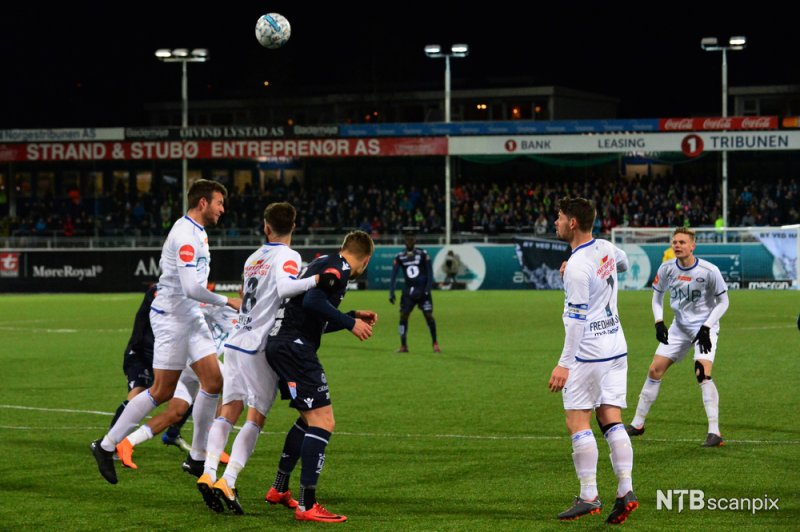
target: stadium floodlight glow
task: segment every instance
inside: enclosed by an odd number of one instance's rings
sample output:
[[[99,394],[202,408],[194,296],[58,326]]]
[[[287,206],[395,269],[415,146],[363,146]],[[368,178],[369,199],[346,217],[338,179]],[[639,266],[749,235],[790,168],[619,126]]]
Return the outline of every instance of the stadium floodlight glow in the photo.
[[[424,51],[427,57],[435,59],[438,58],[445,58],[444,122],[448,125],[451,121],[451,85],[450,58],[462,58],[467,56],[469,51],[469,45],[461,43],[451,45],[449,53],[443,52],[442,46],[437,44],[429,44],[424,47]],[[445,243],[448,247],[451,243],[452,222],[451,217],[451,164],[449,152],[445,154]]]
[[[183,48],[169,49],[164,48],[155,50],[155,55],[157,59],[163,62],[180,62],[182,65],[182,82],[181,86],[182,108],[182,129],[188,128],[188,80],[187,63],[192,62],[206,62],[209,58],[209,51],[205,48],[195,48],[190,52],[188,48]],[[185,156],[182,159],[182,204],[183,212],[186,213],[188,209],[188,200],[187,196],[188,188],[188,162]]]
[[[441,57],[442,47],[436,43],[432,45],[427,45],[423,48],[425,52],[428,57],[435,58]]]
[[[713,52],[720,51],[722,56],[722,118],[728,117],[728,78],[727,55],[727,51],[740,51],[746,48],[747,40],[745,36],[733,36],[728,39],[728,45],[720,45],[717,37],[706,37],[702,38],[700,44],[702,49],[706,51]],[[727,150],[723,149],[721,153],[722,161],[721,167],[722,177],[722,214],[723,224],[726,228],[728,224],[729,203],[728,198],[728,155]]]
[[[453,44],[451,47],[451,55],[458,57],[467,57],[469,50],[469,46],[466,44]]]

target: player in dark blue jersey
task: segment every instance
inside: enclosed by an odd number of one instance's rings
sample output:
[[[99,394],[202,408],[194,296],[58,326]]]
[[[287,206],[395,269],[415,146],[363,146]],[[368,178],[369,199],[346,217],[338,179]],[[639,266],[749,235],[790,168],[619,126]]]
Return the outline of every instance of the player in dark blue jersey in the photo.
[[[432,262],[428,254],[425,250],[415,247],[416,239],[414,233],[406,233],[405,240],[406,250],[397,254],[393,262],[389,298],[390,303],[395,304],[395,290],[398,271],[402,270],[405,282],[400,301],[400,313],[399,332],[402,346],[396,352],[401,353],[408,352],[407,341],[408,321],[411,311],[418,305],[424,316],[431,334],[433,349],[436,353],[441,352],[437,340],[436,325],[433,315],[433,306],[431,292],[433,280]]]
[[[283,303],[267,342],[266,351],[267,360],[280,379],[281,396],[300,412],[300,416],[287,434],[275,481],[272,487],[279,493],[289,493],[289,476],[300,458],[301,462],[299,505],[295,511],[295,519],[323,522],[343,522],[347,517],[329,512],[316,501],[316,487],[325,457],[325,450],[335,426],[327,378],[317,355],[322,334],[347,329],[360,340],[365,340],[372,335],[372,326],[377,322],[377,314],[372,311],[354,311],[343,313],[337,309],[346,294],[348,280],[356,278],[365,271],[374,250],[374,244],[368,234],[362,231],[353,231],[346,236],[339,254],[320,257],[308,265],[301,277],[320,275],[318,286]]]

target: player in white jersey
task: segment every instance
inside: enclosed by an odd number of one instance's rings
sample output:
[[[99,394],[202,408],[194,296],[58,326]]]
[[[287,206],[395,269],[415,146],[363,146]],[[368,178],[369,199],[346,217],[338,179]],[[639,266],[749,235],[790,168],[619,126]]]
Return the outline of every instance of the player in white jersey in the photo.
[[[702,447],[717,447],[724,444],[719,429],[719,394],[711,376],[719,334],[719,321],[729,306],[726,284],[718,268],[707,261],[693,257],[696,246],[694,230],[680,227],[673,232],[672,246],[676,259],[661,264],[654,280],[652,305],[657,339],[660,343],[657,348],[641,393],[635,416],[630,425],[626,427],[629,434],[635,436],[643,434],[646,416],[657,397],[663,376],[673,363],[681,361],[693,346],[696,378],[699,384],[708,420],[707,436]],[[663,298],[668,291],[670,295],[670,305],[674,312],[674,319],[668,330],[663,321]]]
[[[192,449],[183,465],[185,470],[194,471],[205,459],[207,434],[214,417],[218,396],[222,386],[222,377],[212,336],[197,302],[220,306],[227,305],[238,311],[242,299],[225,297],[207,290],[207,283],[210,270],[210,254],[205,226],[214,226],[224,211],[224,201],[227,194],[226,188],[217,182],[201,179],[192,184],[188,192],[189,211],[174,224],[163,246],[160,263],[162,273],[159,279],[157,296],[151,306],[150,319],[155,338],[153,363],[154,381],[151,387],[130,401],[115,424],[102,439],[92,442],[91,449],[101,474],[110,484],[118,483],[112,456],[117,444],[130,434],[147,415],[160,404],[172,398],[182,371],[188,362],[199,378],[201,385],[193,410],[194,426]]]
[[[267,336],[274,324],[276,315],[282,301],[300,294],[316,286],[319,276],[297,279],[301,263],[300,255],[289,247],[295,225],[296,211],[292,204],[285,203],[271,203],[264,211],[264,232],[268,241],[246,260],[243,273],[243,300],[236,328],[225,343],[226,355],[224,372],[223,407],[211,427],[208,438],[208,450],[203,473],[197,481],[197,486],[208,507],[217,512],[223,512],[223,502],[233,513],[244,514],[235,484],[254,449],[268,413],[275,399],[278,386],[278,377],[267,362],[265,352]],[[220,457],[233,427],[243,411],[245,402],[248,406],[247,419],[234,441],[230,459],[223,476],[216,477]],[[278,493],[276,501],[291,507],[291,493]]]
[[[626,407],[627,347],[617,308],[618,272],[627,270],[627,255],[608,241],[593,238],[591,233],[596,213],[593,203],[583,198],[564,198],[558,201],[559,214],[555,224],[558,238],[570,244],[573,252],[564,269],[565,302],[563,316],[566,336],[561,356],[551,375],[548,386],[552,392],[562,391],[567,427],[571,435],[574,466],[581,485],[580,495],[575,498],[571,507],[558,515],[560,520],[574,520],[584,515],[601,513],[602,504],[598,495],[596,476],[598,449],[590,424],[593,410],[610,449],[612,466],[618,481],[615,504],[606,523],[621,524],[638,506],[638,501],[632,490],[633,453],[629,437],[622,422],[621,409]]]
[[[132,460],[132,455],[136,446],[152,438],[168,427],[177,423],[183,423],[188,418],[190,409],[200,389],[200,380],[196,374],[188,363],[182,372],[173,396],[168,403],[167,409],[155,416],[130,434],[116,446],[116,451],[123,465],[133,469],[139,468]],[[238,312],[228,306],[220,306],[201,304],[200,307],[215,344],[218,358],[222,357],[224,349],[223,345],[232,332],[238,320]],[[196,471],[188,471],[199,477],[202,473],[201,465],[195,467]],[[220,460],[227,464],[228,458],[223,452],[224,457]],[[222,361],[220,367],[222,371]],[[187,451],[191,449],[189,445]]]

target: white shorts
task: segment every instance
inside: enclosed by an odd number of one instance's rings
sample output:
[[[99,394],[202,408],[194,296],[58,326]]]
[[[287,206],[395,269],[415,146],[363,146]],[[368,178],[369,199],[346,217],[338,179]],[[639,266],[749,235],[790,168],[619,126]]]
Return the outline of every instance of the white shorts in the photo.
[[[187,316],[183,316],[179,319],[172,315],[151,310],[150,320],[155,338],[153,360],[153,368],[169,370],[182,370],[187,366],[211,354],[216,356],[217,350],[208,325],[200,312]]]
[[[200,388],[200,383],[199,378],[191,367],[187,366],[182,372],[173,395],[173,398],[178,398],[192,405]],[[221,362],[219,362],[221,372],[224,372],[224,368]]]
[[[225,346],[225,362],[223,374],[223,405],[236,400],[246,401],[248,407],[254,408],[264,416],[268,414],[275,400],[278,388],[278,376],[267,362],[264,350],[252,354],[240,351],[230,346]]]
[[[693,347],[694,353],[694,360],[706,360],[714,363],[719,335],[719,327],[710,330],[710,335],[712,346],[711,351],[705,354],[701,354],[699,345],[692,343],[696,333],[691,334],[679,327],[673,322],[669,328],[668,333],[668,344],[666,345],[659,342],[655,354],[661,356],[671,359],[674,362],[680,362]]]
[[[623,409],[627,407],[626,399],[627,387],[627,355],[615,359],[598,362],[575,362],[570,370],[568,378],[562,392],[564,410],[591,410],[603,405],[616,406]]]

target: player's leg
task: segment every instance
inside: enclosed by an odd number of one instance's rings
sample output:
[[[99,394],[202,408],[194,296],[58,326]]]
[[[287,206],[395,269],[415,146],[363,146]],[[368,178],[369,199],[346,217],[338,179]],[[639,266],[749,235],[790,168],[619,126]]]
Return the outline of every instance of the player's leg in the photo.
[[[562,520],[573,520],[585,515],[598,514],[602,508],[602,503],[598,496],[596,475],[598,456],[598,450],[595,438],[590,427],[591,413],[595,406],[600,403],[600,382],[595,375],[598,364],[592,363],[576,363],[571,369],[562,395],[567,427],[571,438],[573,466],[580,483],[580,495],[573,500],[573,504],[557,517]]]
[[[200,382],[200,390],[197,394],[194,402],[193,415],[194,423],[192,441],[192,448],[182,466],[183,470],[199,478],[202,475],[206,453],[208,434],[216,414],[222,383],[222,377],[216,352],[212,343],[207,355],[195,360],[191,365],[192,370],[197,374]]]
[[[626,428],[630,436],[637,436],[643,434],[646,418],[659,393],[663,376],[673,363],[681,361],[692,346],[692,338],[685,334],[674,322],[669,329],[669,344],[663,344],[659,343],[640,394],[634,418]]]
[[[136,469],[137,467],[132,459],[132,455],[136,446],[149,440],[169,426],[181,419],[190,406],[185,393],[182,393],[182,385],[179,379],[174,396],[170,400],[166,409],[149,420],[122,440],[116,447],[117,454],[125,467]]]
[[[585,515],[598,514],[602,508],[602,503],[598,495],[596,475],[598,456],[598,450],[595,438],[590,427],[591,409],[565,409],[567,427],[571,436],[573,465],[580,484],[580,495],[573,500],[573,504],[566,510],[557,515],[560,520],[575,520]]]
[[[180,432],[182,428],[191,416],[193,408],[193,406],[190,406],[179,421],[169,426],[162,436],[162,440],[165,445],[173,445],[179,447],[188,453],[191,447],[185,441],[182,437]]]
[[[637,406],[635,415],[628,429],[629,435],[641,435],[644,431],[644,425],[648,414],[659,393],[663,376],[673,363],[673,360],[665,356],[655,354],[648,371],[648,375],[641,390]]]
[[[712,348],[710,352],[704,354],[700,353],[700,348],[696,345],[694,358],[695,366],[695,375],[700,387],[704,406],[708,421],[708,430],[706,439],[702,446],[707,447],[716,447],[721,446],[725,443],[721,436],[719,426],[719,395],[716,385],[711,376],[718,340],[719,330],[711,330],[712,342]]]
[[[324,406],[301,412],[308,426],[301,449],[301,470],[299,502],[295,515],[297,520],[305,520],[331,522],[342,522],[346,520],[346,516],[333,514],[317,503],[316,494],[317,485],[325,459],[325,450],[330,441],[335,425],[332,406],[329,404]]]
[[[232,399],[246,399],[248,407],[247,420],[235,438],[228,465],[222,478],[225,486],[234,489],[240,471],[244,468],[253,452],[266,419],[277,395],[278,381],[277,375],[269,366],[264,352],[259,352],[253,355],[242,352],[230,352],[226,357],[224,372],[225,379],[224,390],[224,398],[226,402]],[[240,405],[239,413],[243,407],[243,402],[237,401]]]
[[[209,431],[208,438],[208,446],[204,469],[204,477],[213,484],[217,479],[217,470],[220,462],[229,463],[229,458],[223,460],[224,451],[232,429],[244,410],[245,402],[247,398],[247,392],[239,362],[239,354],[232,350],[226,356],[226,361],[222,369],[223,379],[222,405],[219,409]]]
[[[422,311],[431,335],[433,351],[438,353],[440,350],[437,339],[436,323],[432,313],[433,309],[432,297],[429,296],[419,304]]]
[[[131,399],[120,416],[119,420],[103,439],[102,447],[106,450],[120,442],[129,434],[134,431],[137,425],[154,409],[162,403],[171,398],[180,375],[180,370],[154,369],[154,381],[152,386],[147,390]]]
[[[626,408],[627,382],[627,356],[618,359],[602,363],[605,367],[606,372],[601,381],[601,403],[597,410],[597,419],[610,450],[610,457],[613,470],[618,480],[618,484],[614,506],[607,519],[607,523],[618,524],[624,522],[633,511],[638,508],[638,500],[633,492],[632,479],[633,460],[634,456],[630,438],[622,421],[621,409]]]
[[[302,446],[308,426],[301,415],[294,423],[286,435],[274,482],[265,496],[265,500],[271,504],[281,504],[292,509],[297,507],[298,503],[291,496],[291,492],[289,488],[290,477],[299,459]]]
[[[407,342],[408,324],[410,314],[414,306],[413,302],[404,289],[401,295],[400,304],[400,314],[398,332],[400,337],[401,345],[397,350],[398,353],[403,353],[408,352]]]
[[[179,370],[154,369],[154,382],[151,388],[131,399],[122,411],[117,422],[111,428],[102,439],[96,440],[91,444],[91,450],[97,462],[100,473],[108,481],[113,484],[118,483],[113,462],[113,455],[119,442],[136,429],[137,425],[153,410],[162,402],[170,397],[180,374]]]
[[[129,401],[152,386],[153,382],[153,377],[152,366],[144,362],[140,361],[137,355],[133,355],[134,358],[129,363],[125,369],[128,392],[126,400],[119,405],[109,426],[109,430],[116,423]]]
[[[239,474],[247,463],[254,450],[265,421],[265,416],[253,408],[249,408],[246,421],[237,435],[234,441],[229,462],[222,477],[215,482],[213,486],[215,495],[221,500],[225,502],[229,510],[237,514],[245,514],[240,503],[236,483]]]
[[[218,496],[215,490],[217,479],[217,470],[220,462],[220,458],[234,425],[243,410],[243,400],[232,400],[223,404],[219,412],[219,416],[214,419],[208,434],[206,456],[202,466],[202,474],[198,475],[197,487],[203,497],[204,501],[209,508],[218,513],[224,510],[222,498]],[[232,499],[235,503],[236,513],[243,513],[238,502],[238,494],[227,489],[232,495]]]

